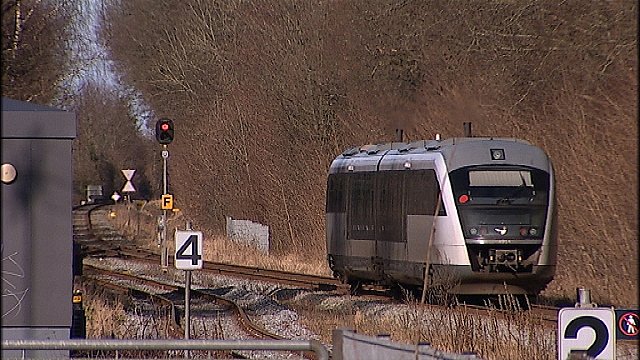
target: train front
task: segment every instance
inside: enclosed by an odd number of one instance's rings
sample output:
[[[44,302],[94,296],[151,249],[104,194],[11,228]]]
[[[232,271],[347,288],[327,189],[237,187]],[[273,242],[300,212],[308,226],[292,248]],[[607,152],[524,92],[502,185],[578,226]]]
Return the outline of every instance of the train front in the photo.
[[[510,139],[497,140],[469,138],[458,143],[448,157],[449,177],[471,267],[471,273],[466,275],[459,293],[494,293],[499,292],[537,294],[552,280],[555,272],[557,245],[555,224],[555,195],[553,170],[549,158],[541,149],[523,141]]]

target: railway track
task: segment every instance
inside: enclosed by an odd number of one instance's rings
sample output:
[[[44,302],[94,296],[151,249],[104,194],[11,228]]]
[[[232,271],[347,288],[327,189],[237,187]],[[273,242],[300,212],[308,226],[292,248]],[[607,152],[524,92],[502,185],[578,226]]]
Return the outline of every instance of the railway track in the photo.
[[[121,297],[123,301],[133,298],[147,302],[154,308],[162,308],[166,310],[159,313],[166,314],[168,326],[167,337],[178,339],[184,337],[184,330],[178,319],[179,319],[178,307],[174,297],[167,295],[176,290],[171,287],[161,284],[147,284],[139,278],[131,279],[115,272],[88,265],[85,265],[84,272],[84,280],[85,284],[107,291]],[[152,291],[156,285],[159,285],[162,291]],[[128,283],[130,279],[134,282]]]
[[[142,263],[159,268],[160,259],[159,255],[138,248],[116,233],[108,226],[95,220],[105,214],[100,214],[101,204],[74,209],[74,240],[80,247],[84,258],[92,258],[93,266],[84,261],[83,270],[83,279],[103,289],[123,295],[129,298],[144,298],[160,307],[171,309],[165,312],[170,314],[171,333],[167,336],[179,338],[185,333],[178,319],[180,311],[184,311],[184,287],[172,281],[132,273],[126,270],[97,267],[95,263],[97,259],[103,260],[109,258],[136,263]],[[197,289],[191,288],[191,312],[195,317],[201,312],[202,318],[213,315],[218,316],[224,312],[235,319],[236,327],[242,329],[246,339],[285,340],[286,338],[268,330],[253,321],[244,309],[237,302],[213,293],[208,289],[203,288]],[[291,285],[306,289],[319,289],[332,290],[336,289],[334,279],[283,272],[244,266],[236,267],[225,264],[207,262],[203,271],[208,275],[224,275]],[[245,355],[235,353],[232,355],[241,358]],[[212,304],[217,307],[212,310]]]
[[[93,266],[86,266],[87,277],[107,286],[123,289],[130,293],[134,291],[137,293],[141,293],[151,298],[158,299],[163,303],[167,304],[173,309],[184,308],[183,296],[185,290],[182,286],[166,283],[152,278],[148,278]],[[241,328],[245,330],[252,338],[259,339],[285,339],[277,334],[269,332],[253,322],[246,313],[242,307],[233,301],[218,295],[210,293],[205,290],[191,289],[192,299],[196,303],[200,302],[210,304],[215,304],[219,306],[221,310],[228,311],[236,317]],[[177,322],[178,313],[174,310],[176,327],[183,327]],[[193,313],[197,314],[197,308],[195,308]],[[160,292],[155,294],[154,290]],[[125,283],[129,285],[121,285]]]
[[[77,219],[78,225],[74,220],[74,231],[77,227],[78,240],[84,244],[83,249],[86,256],[99,258],[110,257],[133,260],[155,266],[160,264],[160,256],[152,252],[138,248],[125,239],[121,239],[114,235],[106,216],[105,209],[98,207],[94,207],[74,212],[74,219]],[[326,277],[294,273],[248,266],[243,266],[213,262],[205,262],[203,269],[198,271],[210,275],[226,275],[231,277],[292,286],[302,289],[331,291],[337,295],[349,294],[349,286],[340,283],[337,279]],[[505,310],[475,305],[463,305],[465,310],[471,315],[488,316],[497,316],[508,320],[520,315],[524,315],[522,311]],[[557,318],[558,308],[547,306],[531,304],[528,314],[542,320],[544,325],[552,327],[557,324]],[[248,333],[258,332],[255,336],[266,336],[263,338],[279,338],[264,334],[260,335],[261,330],[250,329],[251,325],[246,325]],[[212,300],[220,304],[226,300],[218,298]],[[182,291],[174,287],[172,291],[177,292]],[[237,316],[246,318],[246,314]],[[390,303],[395,302],[389,298]]]
[[[91,206],[74,211],[74,234],[78,231],[78,241],[82,244],[84,256],[99,257],[112,257],[131,258],[139,260],[160,263],[160,255],[133,245],[128,240],[113,234],[113,230],[103,220],[107,215],[90,216],[92,212],[103,207],[99,205],[91,207]],[[255,280],[287,285],[315,291],[335,291],[346,294],[349,290],[349,286],[341,283],[338,279],[329,277],[283,271],[256,267],[205,261],[201,270],[210,273],[231,276],[251,280]],[[173,262],[171,255],[168,262]]]
[[[349,294],[349,285],[341,283],[338,279],[330,277],[296,273],[256,267],[205,261],[202,271],[212,274],[217,274],[246,279],[292,286],[313,291],[334,291],[339,294]],[[74,219],[78,218],[89,223],[78,227],[82,234],[83,229],[94,237],[93,241],[87,243],[86,256],[103,257],[118,257],[135,259],[152,263],[160,264],[160,255],[133,245],[125,239],[119,239],[111,234],[110,225],[104,222],[106,215],[91,217],[92,212],[104,206],[88,206],[84,216],[74,211]],[[531,304],[530,310],[549,322],[557,321],[558,307]],[[477,305],[465,305],[470,309],[477,311],[495,311],[507,313],[507,310],[496,310],[494,306],[489,308]],[[100,240],[106,236],[110,238],[107,242]],[[93,222],[100,226],[94,227]],[[173,261],[171,255],[168,260]]]

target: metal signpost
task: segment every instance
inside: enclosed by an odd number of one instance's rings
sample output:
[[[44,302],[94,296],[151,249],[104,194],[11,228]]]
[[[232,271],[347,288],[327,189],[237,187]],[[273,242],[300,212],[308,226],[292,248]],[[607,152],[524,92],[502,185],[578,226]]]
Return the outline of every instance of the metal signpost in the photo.
[[[161,153],[163,161],[163,191],[162,206],[163,214],[160,224],[161,267],[165,270],[168,266],[168,252],[166,231],[167,227],[167,210],[172,210],[173,206],[173,197],[168,192],[168,171],[167,169],[169,154],[167,147],[173,141],[174,135],[174,128],[172,120],[164,118],[157,121],[156,124],[155,133],[157,141],[164,147]],[[167,195],[169,195],[170,201],[168,201]]]
[[[167,209],[162,205],[163,212],[162,219],[162,223],[161,230],[162,228],[161,239],[161,265],[164,269],[168,267],[168,251],[166,231],[167,226]],[[168,176],[167,165],[169,154],[166,143],[164,144],[162,153],[163,163],[163,197],[168,194]],[[164,200],[163,203],[164,206]]]
[[[203,251],[203,234],[199,231],[191,231],[191,223],[187,223],[186,230],[176,230],[175,235],[175,249],[174,262],[176,269],[185,270],[185,339],[190,339],[190,300],[191,278],[191,271],[197,269],[202,269],[203,265],[203,261],[202,257]]]

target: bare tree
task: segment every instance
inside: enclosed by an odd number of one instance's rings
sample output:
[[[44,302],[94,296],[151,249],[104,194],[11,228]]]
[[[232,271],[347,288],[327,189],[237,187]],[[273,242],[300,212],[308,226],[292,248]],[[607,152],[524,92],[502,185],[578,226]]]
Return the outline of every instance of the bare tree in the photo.
[[[64,40],[67,34],[65,24],[71,15],[66,1],[14,0],[3,0],[1,5],[2,19],[2,95],[17,99],[35,101],[42,103],[48,103],[53,99],[58,81],[64,73]]]
[[[183,2],[149,0],[124,3],[110,12],[114,34],[111,42],[126,76],[148,95],[156,112],[174,118],[178,134],[171,148],[176,174],[173,184],[185,207],[202,226],[221,229],[224,216],[245,217],[271,225],[280,251],[308,251],[322,257],[324,244],[323,209],[326,173],[330,160],[348,146],[394,139],[394,128],[403,127],[409,139],[461,136],[463,121],[472,121],[478,135],[519,137],[543,146],[553,159],[559,181],[561,257],[568,258],[577,244],[599,244],[603,235],[595,230],[615,224],[616,233],[605,236],[616,250],[613,254],[592,245],[579,258],[594,265],[593,278],[606,261],[622,262],[617,254],[637,252],[637,209],[627,203],[637,203],[637,105],[637,4],[630,2],[604,2],[582,3],[545,1],[473,2],[446,1],[430,2],[367,1],[309,2],[279,0],[210,2],[198,0]],[[623,264],[621,272],[637,280],[637,271]],[[626,149],[628,155],[595,149]],[[620,286],[616,279],[610,287]]]

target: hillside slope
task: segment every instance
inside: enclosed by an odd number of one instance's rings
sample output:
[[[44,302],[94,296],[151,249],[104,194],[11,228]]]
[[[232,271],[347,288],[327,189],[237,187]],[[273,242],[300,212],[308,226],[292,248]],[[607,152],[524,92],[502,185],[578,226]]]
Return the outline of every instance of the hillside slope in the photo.
[[[186,2],[142,0],[124,3],[111,11],[108,38],[122,71],[149,99],[156,113],[175,119],[177,136],[171,147],[171,183],[178,202],[200,228],[221,231],[225,215],[259,221],[271,226],[277,252],[298,252],[315,257],[324,257],[324,197],[327,168],[332,158],[350,145],[393,140],[395,128],[402,127],[409,140],[462,135],[462,121],[472,121],[476,135],[509,136],[525,139],[544,148],[550,154],[558,174],[560,241],[558,275],[546,292],[549,296],[574,298],[575,286],[591,287],[596,302],[638,306],[638,126],[637,2],[625,1],[595,2],[519,1],[460,2],[456,1],[305,1],[281,0],[208,2],[195,0]]]

